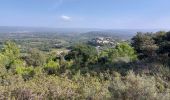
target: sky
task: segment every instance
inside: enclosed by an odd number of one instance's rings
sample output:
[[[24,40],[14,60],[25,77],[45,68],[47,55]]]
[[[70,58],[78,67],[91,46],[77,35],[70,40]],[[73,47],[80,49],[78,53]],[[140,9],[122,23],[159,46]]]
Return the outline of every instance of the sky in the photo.
[[[47,27],[68,28],[92,28],[115,29],[170,29],[170,0],[0,0],[0,26],[20,26],[43,27]]]

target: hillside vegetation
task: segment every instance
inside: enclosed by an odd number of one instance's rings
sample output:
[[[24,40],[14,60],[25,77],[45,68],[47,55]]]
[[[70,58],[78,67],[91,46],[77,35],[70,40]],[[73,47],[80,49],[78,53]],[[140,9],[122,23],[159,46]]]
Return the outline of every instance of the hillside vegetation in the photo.
[[[36,48],[30,48],[25,50],[24,54],[20,52],[19,46],[15,43],[10,41],[6,41],[3,46],[0,52],[0,99],[3,100],[71,100],[79,100],[83,99],[92,100],[156,100],[169,100],[170,96],[170,32],[165,32],[161,31],[154,33],[139,33],[131,39],[131,42],[123,42],[117,43],[114,48],[108,48],[100,51],[97,51],[95,47],[85,43],[81,43],[71,46],[67,52],[48,51],[44,52]]]

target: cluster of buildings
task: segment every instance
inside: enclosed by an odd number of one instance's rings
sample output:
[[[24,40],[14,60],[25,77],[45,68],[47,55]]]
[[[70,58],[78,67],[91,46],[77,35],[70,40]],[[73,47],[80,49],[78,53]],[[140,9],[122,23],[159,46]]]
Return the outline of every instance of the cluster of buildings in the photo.
[[[113,45],[112,46],[116,44],[116,41],[110,37],[99,37],[95,38],[88,42],[91,44],[97,46],[109,45]]]

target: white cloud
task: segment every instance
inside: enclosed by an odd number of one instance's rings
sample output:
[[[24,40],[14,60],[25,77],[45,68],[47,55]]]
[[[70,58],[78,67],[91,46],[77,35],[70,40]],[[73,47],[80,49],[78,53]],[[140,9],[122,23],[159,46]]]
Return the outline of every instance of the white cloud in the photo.
[[[64,21],[71,21],[71,17],[70,16],[62,15],[60,18]]]

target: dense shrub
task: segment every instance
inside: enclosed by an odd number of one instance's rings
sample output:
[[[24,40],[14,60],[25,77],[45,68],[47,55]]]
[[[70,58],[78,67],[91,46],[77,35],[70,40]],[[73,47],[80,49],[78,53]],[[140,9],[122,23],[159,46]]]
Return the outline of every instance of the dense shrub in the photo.
[[[109,94],[107,87],[108,87],[108,82],[101,82],[98,79],[90,77],[83,77],[81,76],[76,79],[71,80],[66,78],[63,78],[55,76],[43,76],[39,77],[36,77],[33,79],[26,82],[21,81],[13,82],[5,88],[6,87],[0,87],[1,91],[0,92],[0,96],[2,99],[9,98],[13,98],[23,100],[38,99],[53,99],[51,100],[60,99],[100,99],[105,98],[105,99],[110,97]]]
[[[154,77],[142,76],[135,75],[133,72],[130,72],[126,77],[118,78],[114,79],[111,86],[110,85],[109,89],[112,94],[112,98],[118,99],[129,100],[144,100],[142,99],[147,100],[147,99],[154,100],[158,100],[162,97],[164,97],[164,100],[168,100],[169,98],[169,89],[167,92],[165,89],[165,91],[161,93],[158,91],[156,79]]]
[[[136,60],[137,59],[137,55],[133,47],[131,47],[128,43],[122,42],[124,43],[117,44],[115,48],[111,49],[104,50],[100,53],[100,57],[106,57],[112,62],[120,61],[121,60],[126,62],[130,62]]]
[[[80,67],[86,66],[90,63],[91,64],[95,63],[97,60],[97,50],[93,47],[89,45],[83,44],[78,44],[80,45],[73,46],[71,50],[68,54],[68,55],[65,56],[66,60],[70,60],[70,59],[74,60],[76,64],[81,64],[84,65]]]
[[[97,100],[102,99],[107,100],[107,99],[132,100],[150,99],[151,100],[160,100],[160,98],[163,100],[168,100],[169,96],[170,88],[165,88],[160,91],[160,88],[162,84],[162,79],[158,79],[154,77],[143,75],[142,76],[136,75],[132,72],[131,72],[126,76],[121,76],[119,73],[115,72],[113,76],[107,76],[112,78],[106,81],[101,78],[90,76],[88,73],[85,77],[78,73],[72,77],[74,78],[69,79],[65,76],[66,77],[52,76],[47,75],[36,76],[33,78],[29,80],[25,81],[21,80],[23,79],[17,75],[11,76],[6,78],[5,80],[9,82],[11,84],[6,84],[6,86],[0,85],[0,98],[4,100],[5,99],[11,99],[28,100],[35,99],[39,100],[50,99],[54,100],[57,99],[88,99]]]
[[[29,54],[22,58],[26,61],[27,64],[31,66],[31,65],[36,67],[39,66],[43,66],[44,65],[46,61],[46,59],[45,55],[42,53],[43,52],[37,49],[30,49],[28,53]]]
[[[47,74],[51,75],[52,74],[56,74],[60,67],[60,65],[58,64],[59,63],[51,60],[49,61],[48,61],[44,68],[44,69],[47,73]]]
[[[34,76],[35,72],[33,68],[34,67],[25,67],[20,66],[16,67],[16,73],[22,75],[22,77],[26,80],[27,80]]]

